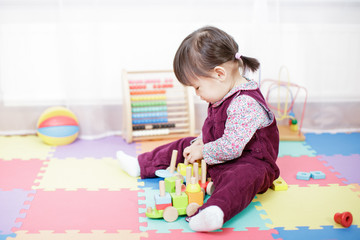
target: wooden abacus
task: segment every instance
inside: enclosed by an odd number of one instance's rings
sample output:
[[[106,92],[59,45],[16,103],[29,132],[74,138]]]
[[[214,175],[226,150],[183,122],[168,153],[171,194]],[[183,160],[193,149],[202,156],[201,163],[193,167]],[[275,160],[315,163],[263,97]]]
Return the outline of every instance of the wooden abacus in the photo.
[[[129,71],[123,70],[122,78],[123,86],[123,114],[124,118],[123,131],[123,136],[128,143],[135,141],[154,139],[177,138],[189,136],[193,136],[195,127],[194,121],[194,105],[192,95],[189,87],[185,87],[178,82],[173,71],[169,70],[157,71]]]

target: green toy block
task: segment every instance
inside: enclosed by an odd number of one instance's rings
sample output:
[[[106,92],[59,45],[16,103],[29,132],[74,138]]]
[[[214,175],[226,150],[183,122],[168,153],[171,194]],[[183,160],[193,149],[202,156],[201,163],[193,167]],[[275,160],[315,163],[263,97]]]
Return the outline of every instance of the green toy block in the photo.
[[[163,218],[163,214],[164,210],[157,210],[155,207],[154,209],[150,209],[152,210],[146,212],[146,216],[150,218],[153,218],[158,219]]]
[[[186,193],[184,192],[182,192],[180,196],[176,195],[176,193],[171,193],[172,200],[173,202],[173,206],[176,208],[186,208],[188,204],[188,197]]]
[[[179,215],[186,215],[186,208],[188,205],[188,197],[186,193],[184,192],[182,192],[180,196],[176,195],[176,193],[171,193],[171,196],[173,201],[173,205],[178,211]]]
[[[172,177],[165,178],[165,191],[169,193],[174,193],[175,191],[175,181],[179,178],[175,176],[174,176]]]

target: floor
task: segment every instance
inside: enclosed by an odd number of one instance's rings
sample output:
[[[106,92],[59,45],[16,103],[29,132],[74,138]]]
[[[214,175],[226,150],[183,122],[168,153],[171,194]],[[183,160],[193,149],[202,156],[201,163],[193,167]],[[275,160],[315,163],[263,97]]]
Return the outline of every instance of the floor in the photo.
[[[67,146],[52,147],[44,144],[35,136],[20,136],[0,137],[0,239],[160,239],[220,239],[292,239],[360,239],[360,133],[316,134],[308,133],[305,142],[281,142],[278,163],[281,170],[281,176],[290,187],[285,191],[276,191],[269,189],[266,193],[256,196],[252,203],[241,213],[225,224],[222,230],[211,233],[195,233],[190,230],[184,218],[180,216],[174,223],[168,223],[161,219],[148,219],[145,215],[145,209],[153,204],[152,196],[157,190],[159,178],[142,180],[130,177],[121,170],[117,164],[115,154],[117,150],[122,150],[133,156],[149,150],[167,141],[147,142],[128,144],[120,137],[110,137],[98,140],[78,140]],[[350,211],[353,216],[353,224],[347,229],[334,222],[334,213]],[[326,174],[326,179],[296,180],[296,174],[300,172],[321,171]]]

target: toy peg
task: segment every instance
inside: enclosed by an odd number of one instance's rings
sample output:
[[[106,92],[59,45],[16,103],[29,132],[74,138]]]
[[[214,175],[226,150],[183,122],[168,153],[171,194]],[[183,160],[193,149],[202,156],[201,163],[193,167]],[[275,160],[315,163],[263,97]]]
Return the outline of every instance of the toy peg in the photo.
[[[189,165],[189,160],[186,158],[185,157],[184,163],[185,165]]]
[[[342,213],[336,213],[334,216],[334,221],[337,223],[342,225],[342,226],[347,228],[351,226],[353,219],[353,217],[351,213],[349,212],[344,212]]]
[[[177,196],[180,196],[182,192],[181,189],[182,191],[182,183],[181,179],[177,179],[175,182],[175,192]]]
[[[152,207],[148,207],[147,209],[147,213],[152,213],[153,209],[152,211]]]
[[[162,178],[166,178],[174,176],[176,172],[175,171],[176,165],[176,161],[178,152],[177,150],[173,150],[171,160],[170,165],[166,170],[162,169],[157,170],[155,171],[155,175]]]
[[[198,182],[199,180],[199,166],[198,162],[194,162],[193,165],[193,176],[195,177],[195,181]]]
[[[192,176],[192,167],[190,166],[189,165],[186,169],[186,182],[187,184],[191,182],[190,181]]]
[[[204,184],[206,183],[207,167],[205,160],[202,160],[201,163],[201,175],[202,175],[201,179],[201,183]]]
[[[175,171],[177,156],[178,152],[177,150],[173,150],[171,160],[170,166],[170,170],[169,170],[172,175]]]
[[[165,181],[159,181],[159,185],[160,197],[164,197],[165,195]]]

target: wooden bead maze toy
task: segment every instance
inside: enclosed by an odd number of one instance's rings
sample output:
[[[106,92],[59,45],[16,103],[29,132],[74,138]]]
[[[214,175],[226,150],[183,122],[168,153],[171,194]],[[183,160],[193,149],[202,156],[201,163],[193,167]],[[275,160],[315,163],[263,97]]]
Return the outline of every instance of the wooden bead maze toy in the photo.
[[[192,95],[189,87],[185,87],[179,83],[172,70],[164,71],[124,71],[122,75],[124,103],[123,111],[124,115],[123,135],[128,143],[135,141],[142,140],[172,138],[177,138],[194,135],[194,105]]]
[[[261,89],[267,89],[265,99],[267,104],[270,109],[272,109],[275,115],[278,125],[280,140],[285,141],[304,141],[305,137],[301,131],[303,123],[306,104],[307,102],[307,89],[303,87],[296,84],[290,82],[289,72],[285,66],[280,68],[278,80],[266,79],[261,81]],[[302,108],[300,122],[295,115],[294,110],[294,105],[299,95],[302,95],[304,103]],[[275,107],[270,101],[270,93],[276,89],[277,91],[277,103]],[[283,70],[286,70],[287,81],[281,81],[281,74]],[[284,96],[284,91],[285,89],[285,99],[283,102]]]

